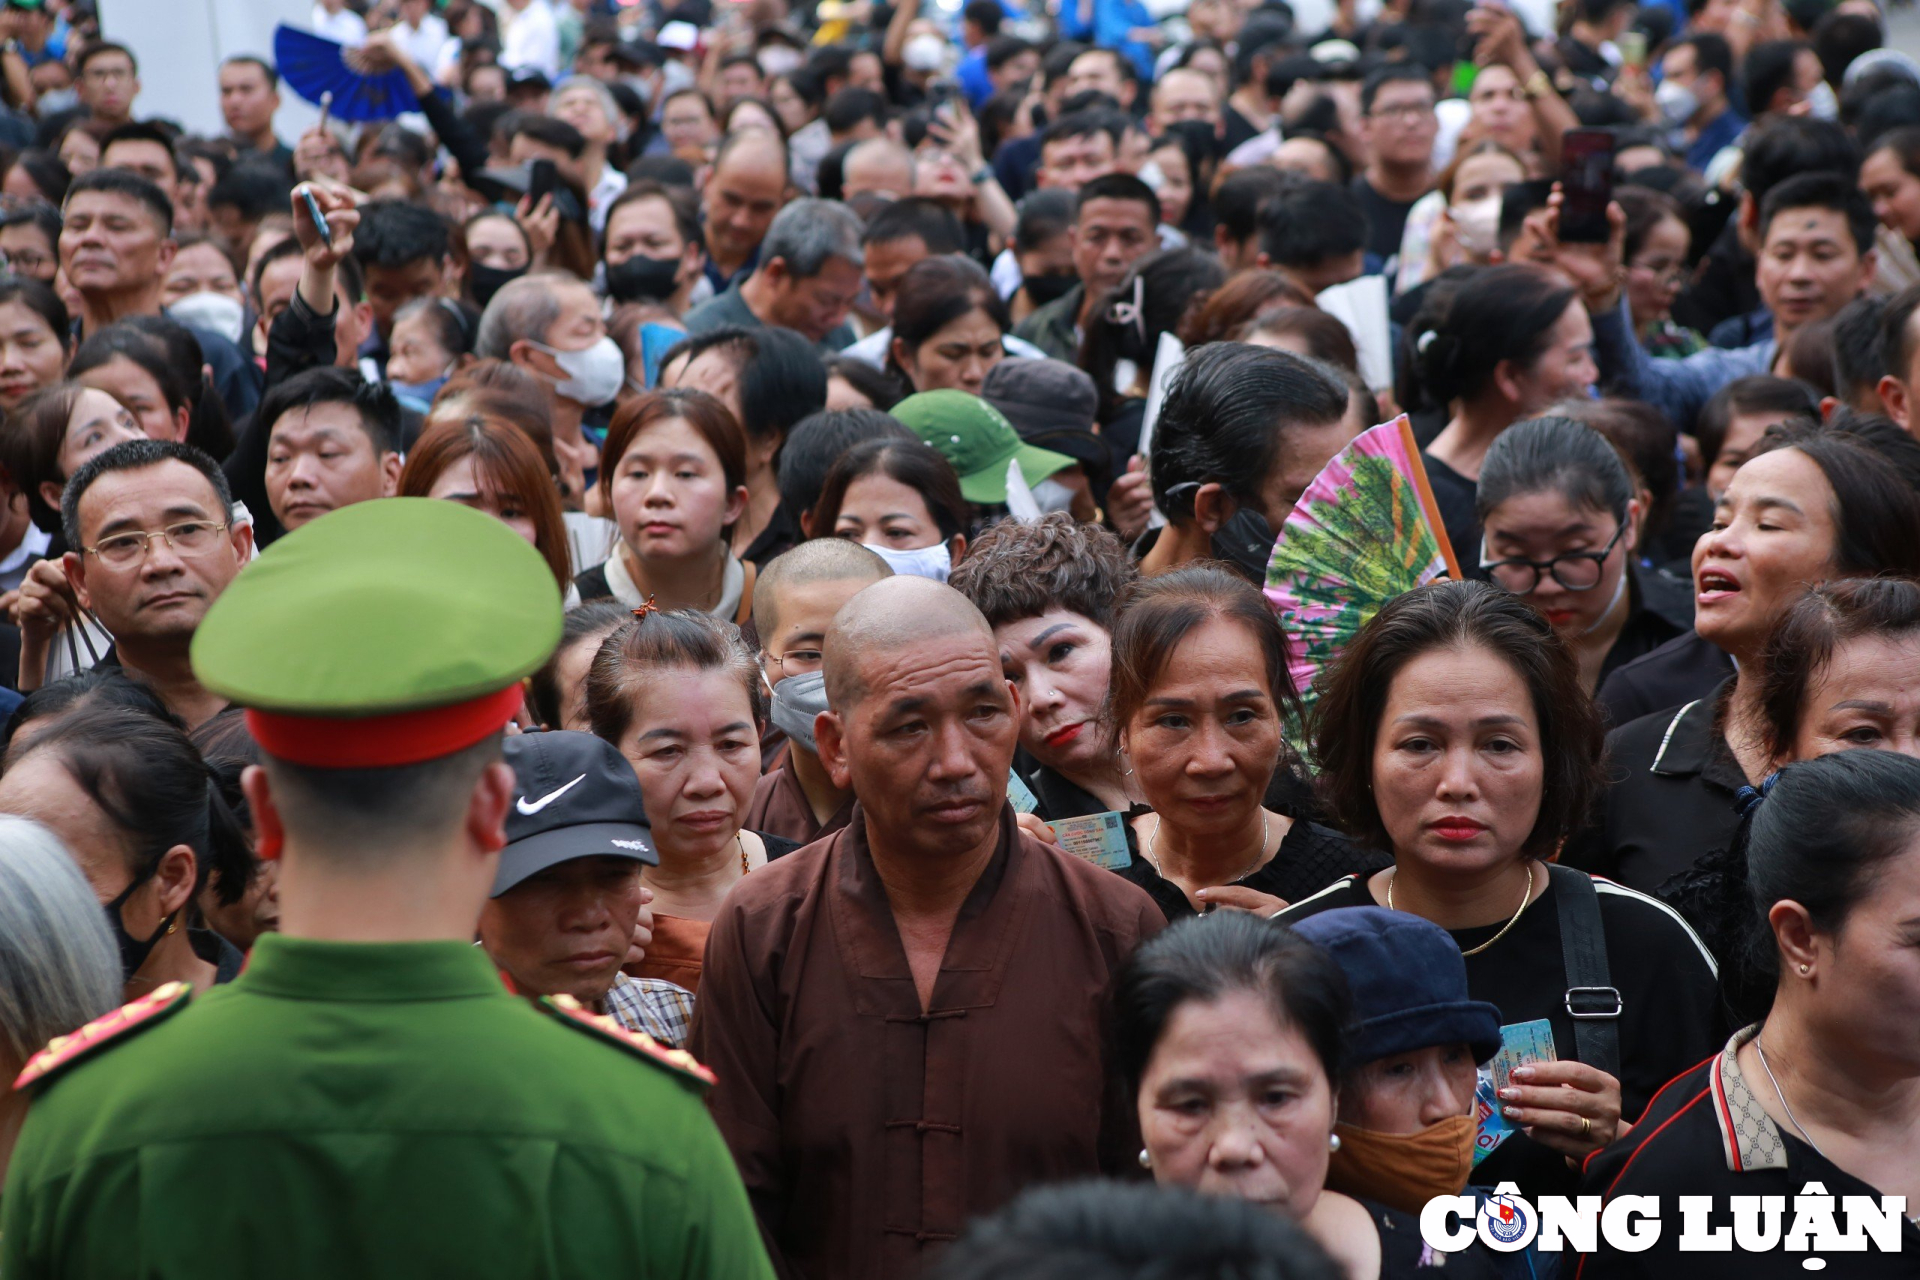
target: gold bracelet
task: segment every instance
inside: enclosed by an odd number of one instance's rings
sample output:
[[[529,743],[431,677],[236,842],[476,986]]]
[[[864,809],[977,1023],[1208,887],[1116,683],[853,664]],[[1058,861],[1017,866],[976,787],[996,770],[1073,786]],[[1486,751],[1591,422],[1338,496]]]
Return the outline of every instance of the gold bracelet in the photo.
[[[1536,67],[1535,70],[1522,87],[1525,94],[1530,100],[1552,91],[1554,87],[1550,78],[1542,68]]]

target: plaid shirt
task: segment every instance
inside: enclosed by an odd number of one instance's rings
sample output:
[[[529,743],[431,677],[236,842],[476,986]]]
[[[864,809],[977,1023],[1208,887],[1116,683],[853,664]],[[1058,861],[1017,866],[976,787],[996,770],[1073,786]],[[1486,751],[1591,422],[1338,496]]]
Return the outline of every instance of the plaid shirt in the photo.
[[[692,993],[670,982],[650,978],[634,979],[620,972],[606,998],[607,1013],[627,1029],[647,1034],[664,1046],[683,1049],[689,1030],[695,997]]]

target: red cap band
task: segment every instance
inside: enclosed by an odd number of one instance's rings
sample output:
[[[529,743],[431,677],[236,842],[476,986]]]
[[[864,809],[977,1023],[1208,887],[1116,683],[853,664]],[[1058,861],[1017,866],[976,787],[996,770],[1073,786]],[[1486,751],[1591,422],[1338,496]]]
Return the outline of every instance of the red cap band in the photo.
[[[265,753],[294,765],[340,769],[398,767],[443,757],[473,745],[505,726],[520,709],[523,699],[522,686],[517,684],[463,703],[383,715],[349,718],[294,715],[247,708],[245,715],[250,732]]]

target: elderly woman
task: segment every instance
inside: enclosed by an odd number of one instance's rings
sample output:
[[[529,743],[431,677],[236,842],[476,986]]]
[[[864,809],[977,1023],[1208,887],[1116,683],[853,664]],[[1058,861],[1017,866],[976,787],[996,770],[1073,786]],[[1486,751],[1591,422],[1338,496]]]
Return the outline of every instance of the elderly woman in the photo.
[[[55,1037],[66,1034],[113,1009],[121,1000],[120,968],[113,941],[93,894],[67,851],[46,828],[25,819],[0,816],[0,1079],[12,1081],[31,1057]],[[20,1091],[0,1092],[0,1180],[4,1177],[14,1139],[27,1110],[28,1095]]]
[[[1114,981],[1112,1014],[1114,1061],[1136,1109],[1143,1146],[1138,1159],[1156,1181],[1256,1203],[1298,1223],[1356,1280],[1423,1275],[1430,1259],[1412,1215],[1328,1189],[1329,1160],[1343,1144],[1334,1131],[1350,1009],[1347,984],[1331,956],[1289,929],[1277,928],[1244,913],[1229,912],[1184,921],[1140,945]]]
[[[1386,864],[1382,855],[1357,848],[1332,830],[1273,809],[1266,800],[1284,761],[1290,757],[1282,738],[1283,717],[1296,704],[1283,632],[1260,592],[1220,566],[1194,565],[1139,583],[1125,600],[1113,632],[1108,720],[1140,794],[1151,809],[1132,823],[1137,846],[1121,874],[1146,890],[1170,921],[1221,905],[1272,912],[1349,874],[1364,874]]]
[[[1568,650],[1539,612],[1490,583],[1448,582],[1408,592],[1385,605],[1329,672],[1311,722],[1327,807],[1351,837],[1393,856],[1392,868],[1343,880],[1282,914],[1290,922],[1341,906],[1381,906],[1418,915],[1447,929],[1466,958],[1469,992],[1499,1008],[1503,1025],[1545,1021],[1554,1059],[1522,1067],[1501,1094],[1508,1131],[1482,1163],[1482,1182],[1514,1181],[1526,1194],[1565,1193],[1572,1185],[1571,1165],[1608,1144],[1666,1081],[1709,1051],[1720,1033],[1715,965],[1703,945],[1674,913],[1649,897],[1547,862],[1584,809],[1598,781],[1599,725]]]
[[[1912,924],[1920,915],[1920,761],[1885,751],[1845,751],[1788,766],[1753,815],[1748,854],[1752,884],[1748,923],[1772,990],[1771,1008],[1760,1022],[1736,1033],[1720,1052],[1665,1087],[1629,1138],[1586,1165],[1584,1191],[1608,1197],[1652,1196],[1666,1221],[1678,1215],[1679,1196],[1709,1197],[1714,1230],[1733,1219],[1729,1197],[1775,1197],[1792,1205],[1810,1181],[1840,1202],[1903,1195],[1909,1208],[1920,1201],[1920,1163],[1913,1158],[1920,1125],[1920,971]],[[1680,1255],[1674,1235],[1664,1232],[1647,1252],[1616,1253],[1604,1247],[1583,1259],[1582,1280],[1662,1273],[1761,1280],[1804,1275],[1811,1260],[1803,1250]],[[1842,1269],[1849,1278],[1911,1276],[1920,1247],[1920,1226],[1903,1214],[1892,1219],[1897,1251],[1849,1252]],[[1737,1129],[1722,1129],[1727,1114],[1740,1117]]]
[[[1137,575],[1119,540],[1099,526],[1077,524],[1066,513],[1050,513],[1033,522],[1005,521],[988,530],[953,571],[950,583],[977,606],[992,626],[1005,675],[1020,693],[1021,750],[1014,766],[1038,801],[1034,813],[1048,821],[1130,809],[1140,798],[1131,769],[1118,754],[1102,712],[1108,696],[1113,618],[1116,602]]]

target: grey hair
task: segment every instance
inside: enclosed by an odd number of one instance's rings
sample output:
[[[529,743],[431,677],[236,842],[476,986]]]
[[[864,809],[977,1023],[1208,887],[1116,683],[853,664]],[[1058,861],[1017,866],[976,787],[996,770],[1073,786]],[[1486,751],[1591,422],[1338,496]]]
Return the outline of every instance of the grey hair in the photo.
[[[117,949],[99,902],[66,849],[50,831],[29,819],[0,815],[0,1048],[21,1064],[57,1036],[67,1034],[122,1003],[123,972]]]
[[[556,98],[568,91],[579,89],[591,91],[598,100],[617,141],[625,142],[628,131],[627,120],[610,91],[604,84],[590,75],[576,74],[567,78],[552,94]]]
[[[839,258],[857,267],[865,267],[861,239],[863,227],[858,216],[840,202],[816,198],[803,198],[790,202],[775,216],[767,232],[761,254],[762,262],[780,258],[793,278],[808,279],[818,275],[830,259]]]
[[[542,342],[560,316],[560,305],[552,290],[555,283],[579,283],[570,275],[544,272],[525,276],[509,282],[497,291],[482,314],[475,337],[475,354],[478,358],[507,360],[513,343],[523,339]]]

